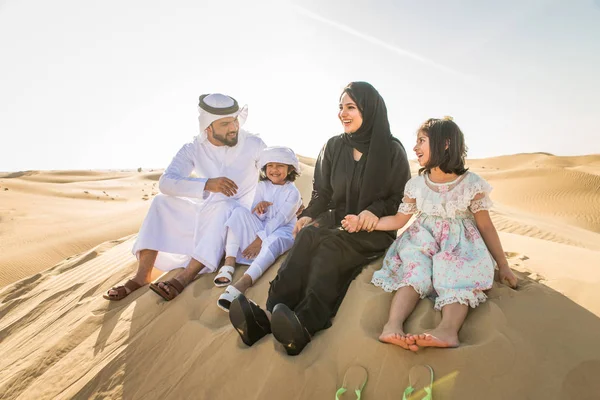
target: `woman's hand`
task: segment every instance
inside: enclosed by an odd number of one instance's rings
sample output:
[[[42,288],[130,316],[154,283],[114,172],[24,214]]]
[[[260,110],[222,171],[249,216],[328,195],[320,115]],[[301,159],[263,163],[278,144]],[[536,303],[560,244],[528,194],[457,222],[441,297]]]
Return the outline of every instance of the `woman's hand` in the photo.
[[[267,212],[269,205],[270,207],[273,203],[265,201],[261,201],[256,205],[252,211],[252,213],[256,213],[255,212],[260,215],[261,215]]]
[[[313,219],[305,216],[299,219],[298,220],[294,228],[292,233],[294,238],[295,238],[298,232],[307,225],[313,221]]]
[[[357,226],[358,228],[359,217],[356,215],[349,214],[351,215],[346,215],[346,216],[341,222],[343,229],[350,233],[353,233],[358,231]]]
[[[516,289],[518,280],[508,265],[502,265],[504,266],[499,266],[499,279],[500,283],[502,283],[514,289]]]
[[[375,228],[379,220],[380,219],[371,212],[367,210],[363,210],[358,216],[359,219],[357,227],[357,231],[364,230],[368,232],[372,232]]]
[[[262,245],[262,239],[259,238],[261,237],[256,237],[256,238],[242,253],[243,257],[247,259],[254,259],[259,253],[261,249]]]

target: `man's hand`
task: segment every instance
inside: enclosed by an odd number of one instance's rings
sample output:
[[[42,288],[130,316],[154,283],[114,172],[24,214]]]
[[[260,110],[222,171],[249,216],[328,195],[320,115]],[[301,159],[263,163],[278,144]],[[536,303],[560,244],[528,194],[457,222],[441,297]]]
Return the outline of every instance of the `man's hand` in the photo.
[[[518,280],[517,278],[512,271],[507,265],[503,266],[499,266],[498,276],[500,283],[504,284],[514,289],[516,289]]]
[[[252,213],[256,213],[255,212],[260,215],[261,215],[267,212],[269,205],[270,207],[273,203],[265,201],[261,201],[256,205],[252,211]]]
[[[295,238],[298,232],[308,224],[312,222],[313,220],[312,218],[308,217],[305,216],[305,217],[300,218],[297,222],[294,228],[292,233],[294,238]]]
[[[358,216],[359,219],[357,227],[357,231],[364,230],[368,232],[372,232],[376,226],[379,220],[373,213],[367,210],[363,210]]]
[[[221,193],[229,197],[230,197],[236,194],[238,188],[236,184],[231,180],[225,177],[219,177],[217,178],[212,178],[208,179],[205,185],[205,190],[210,192],[217,193]]]
[[[247,259],[254,259],[259,253],[261,249],[262,245],[262,241],[260,237],[256,237],[256,238],[242,253],[243,257]]]
[[[353,233],[358,231],[357,226],[358,228],[359,217],[356,215],[348,214],[341,222],[342,227],[349,233]]]

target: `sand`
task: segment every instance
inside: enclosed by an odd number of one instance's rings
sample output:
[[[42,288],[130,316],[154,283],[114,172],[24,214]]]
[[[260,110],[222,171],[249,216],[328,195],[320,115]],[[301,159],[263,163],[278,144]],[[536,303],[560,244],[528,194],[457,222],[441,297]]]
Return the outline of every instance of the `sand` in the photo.
[[[14,173],[0,173],[0,287],[45,270],[66,258],[90,249],[100,243],[136,233],[149,205],[149,200],[157,193],[158,179],[163,171],[121,171],[27,171]]]
[[[121,302],[106,302],[101,294],[133,273],[137,263],[129,251],[153,195],[161,171],[64,171],[0,174],[0,322],[0,399],[118,398],[249,399],[332,399],[348,367],[362,364],[370,374],[362,399],[399,399],[408,382],[408,372],[414,365],[430,364],[435,372],[434,399],[600,399],[600,171],[600,156],[560,157],[540,153],[471,160],[468,165],[491,182],[496,206],[492,214],[511,265],[520,279],[517,291],[496,283],[486,303],[471,312],[460,334],[461,346],[456,349],[423,349],[415,353],[376,341],[388,314],[391,295],[369,284],[372,273],[381,266],[381,259],[370,264],[352,284],[331,328],[319,333],[299,357],[289,357],[271,336],[247,349],[229,323],[228,316],[214,304],[222,290],[214,287],[211,276],[201,276],[173,302],[165,302],[145,287]],[[407,323],[406,330],[414,333],[431,328],[441,319],[429,300],[422,300]],[[283,257],[247,293],[261,305]],[[297,184],[308,201],[314,160],[303,157],[304,174]],[[236,279],[245,269],[237,268]]]

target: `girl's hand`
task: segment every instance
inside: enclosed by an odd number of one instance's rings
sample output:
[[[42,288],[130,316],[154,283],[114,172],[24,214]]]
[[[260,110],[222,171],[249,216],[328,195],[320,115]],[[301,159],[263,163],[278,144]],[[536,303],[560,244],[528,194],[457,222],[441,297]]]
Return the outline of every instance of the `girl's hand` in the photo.
[[[254,259],[259,253],[261,249],[262,245],[262,241],[260,237],[256,237],[256,238],[242,253],[243,257],[247,259]]]
[[[272,205],[273,203],[265,201],[261,201],[256,205],[252,211],[252,213],[256,212],[257,214],[261,215],[267,212],[268,207]]]
[[[353,233],[358,231],[357,226],[358,228],[359,217],[356,215],[346,215],[346,216],[341,222],[343,229],[350,233]]]
[[[499,277],[500,283],[502,283],[514,289],[516,289],[518,281],[517,277],[514,274],[510,268],[510,267],[506,266],[502,266],[500,267],[499,268]]]
[[[305,216],[299,219],[298,220],[294,228],[292,233],[294,238],[295,238],[298,232],[307,225],[313,221],[313,219]]]
[[[373,213],[367,210],[364,210],[358,215],[359,219],[357,229],[357,231],[364,230],[368,232],[372,232],[375,228],[379,220]]]

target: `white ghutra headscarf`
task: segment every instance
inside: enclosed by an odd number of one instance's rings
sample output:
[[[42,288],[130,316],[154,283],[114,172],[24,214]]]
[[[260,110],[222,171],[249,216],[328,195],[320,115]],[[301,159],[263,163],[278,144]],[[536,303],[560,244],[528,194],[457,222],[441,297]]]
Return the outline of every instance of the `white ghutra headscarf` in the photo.
[[[198,121],[199,119],[200,134],[205,134],[205,130],[215,121],[222,118],[233,117],[238,119],[240,127],[241,128],[247,119],[248,111],[247,104],[240,108],[236,100],[229,96],[218,93],[212,94],[204,94],[199,97],[198,109],[199,113]]]

